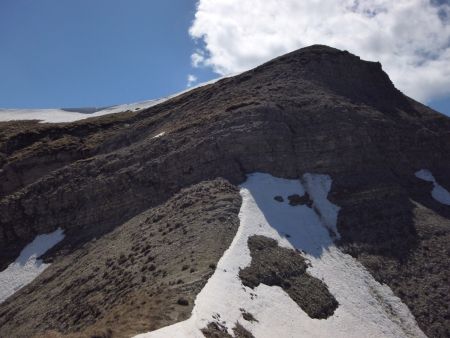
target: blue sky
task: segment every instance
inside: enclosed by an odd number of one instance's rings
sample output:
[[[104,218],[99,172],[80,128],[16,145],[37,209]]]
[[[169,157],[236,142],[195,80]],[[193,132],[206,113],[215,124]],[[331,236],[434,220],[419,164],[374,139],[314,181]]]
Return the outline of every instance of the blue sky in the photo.
[[[142,100],[159,97],[185,89],[188,74],[192,73],[190,56],[195,47],[194,41],[189,37],[188,30],[194,17],[195,0],[169,1],[127,0],[0,0],[0,96],[0,107],[8,108],[101,106]],[[206,68],[194,70],[200,82],[219,76]]]
[[[449,41],[444,23],[449,8],[434,0],[429,3],[436,8],[435,17],[422,17],[427,24],[407,27],[411,13],[402,14],[393,2],[386,8],[378,8],[377,2],[372,0],[360,0],[358,6],[352,8],[352,15],[359,15],[358,20],[343,21],[350,16],[334,0],[314,1],[283,0],[284,6],[279,6],[277,0],[199,0],[197,8],[195,0],[38,0],[0,0],[0,108],[24,108],[104,106],[161,97],[185,89],[189,73],[195,75],[200,83],[221,75],[247,69],[283,53],[313,43],[329,44],[355,53],[366,59],[381,60],[383,66],[401,90],[440,111],[450,115],[450,90],[446,88],[450,82],[449,76],[445,71],[448,53],[441,58],[437,51],[447,51],[445,43]],[[381,37],[387,46],[390,38],[396,41],[414,41],[398,47],[410,54],[404,59],[390,57],[399,53],[394,49],[391,56],[380,50],[377,40]],[[321,34],[322,21],[328,20],[348,29],[340,33],[338,27],[327,27],[332,33]],[[415,11],[419,21],[422,13],[431,14],[418,6],[424,6],[422,1],[410,0],[411,11]],[[383,22],[380,15],[364,16],[367,11],[374,13],[392,13],[389,21]],[[418,49],[422,55],[433,55],[431,60],[422,60],[415,54]],[[300,24],[307,24],[309,35],[296,33],[305,29]],[[198,67],[192,65],[192,54],[196,55]],[[360,31],[367,41],[360,41],[357,35]],[[420,40],[424,29],[428,29],[425,40]],[[388,36],[387,31],[395,31],[399,36]],[[395,22],[395,29],[387,26],[386,22]],[[402,39],[402,31],[407,33],[410,39]],[[349,30],[353,29],[351,41],[347,38]],[[307,21],[314,19],[314,15],[321,15],[320,20]],[[428,50],[427,44],[435,46],[436,50]],[[366,26],[355,25],[365,20]],[[326,10],[318,10],[317,6],[325,6]],[[410,61],[411,67],[403,67]],[[321,24],[314,28],[315,21]],[[430,36],[435,36],[435,40],[430,41]]]

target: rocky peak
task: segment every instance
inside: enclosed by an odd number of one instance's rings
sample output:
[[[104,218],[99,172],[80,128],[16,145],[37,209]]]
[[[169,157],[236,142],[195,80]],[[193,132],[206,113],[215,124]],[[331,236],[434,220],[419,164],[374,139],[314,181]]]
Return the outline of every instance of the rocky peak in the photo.
[[[394,85],[387,74],[383,70],[380,62],[364,61],[359,57],[349,52],[322,45],[312,45],[281,56],[255,69],[255,72],[271,69],[276,71],[278,76],[293,77],[298,81],[307,80],[324,88],[331,93],[347,97],[351,102],[367,104],[383,111],[393,113],[398,109],[407,111],[410,106],[408,100]]]

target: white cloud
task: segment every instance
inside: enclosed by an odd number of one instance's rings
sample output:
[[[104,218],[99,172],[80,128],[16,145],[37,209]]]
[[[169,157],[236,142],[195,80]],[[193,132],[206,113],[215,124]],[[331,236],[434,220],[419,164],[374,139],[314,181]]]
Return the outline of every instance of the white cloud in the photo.
[[[202,50],[199,49],[191,55],[191,63],[193,67],[199,67],[203,64],[205,60],[204,53]]]
[[[197,83],[197,77],[195,75],[189,74],[187,78],[187,87],[191,87],[196,81]]]
[[[190,29],[190,34],[193,38],[202,40],[205,46],[203,52],[197,50],[192,56],[192,62],[194,66],[204,65],[212,67],[216,73],[224,75],[249,69],[278,55],[312,44],[324,44],[347,50],[367,60],[380,61],[396,86],[408,95],[423,101],[450,94],[450,6],[447,1],[430,0],[250,0],[199,0],[194,21]]]

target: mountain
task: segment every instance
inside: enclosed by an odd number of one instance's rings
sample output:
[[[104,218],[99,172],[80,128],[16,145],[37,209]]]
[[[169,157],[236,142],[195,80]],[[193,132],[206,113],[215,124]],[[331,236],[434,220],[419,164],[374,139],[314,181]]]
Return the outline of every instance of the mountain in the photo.
[[[0,305],[0,337],[128,337],[139,334],[143,337],[270,337],[277,336],[358,337],[446,337],[450,335],[450,244],[450,119],[402,94],[396,89],[379,63],[364,61],[346,51],[315,45],[286,54],[247,72],[190,90],[151,106],[67,123],[40,123],[36,121],[0,121],[0,282],[12,289]],[[43,235],[59,239],[49,243]]]

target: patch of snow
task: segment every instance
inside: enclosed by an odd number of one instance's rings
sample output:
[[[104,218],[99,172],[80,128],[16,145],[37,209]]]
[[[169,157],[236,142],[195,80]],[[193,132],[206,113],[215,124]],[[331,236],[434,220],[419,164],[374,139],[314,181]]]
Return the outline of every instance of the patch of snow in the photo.
[[[51,264],[44,263],[38,258],[59,242],[64,238],[63,230],[60,228],[51,233],[39,235],[21,251],[19,257],[4,270],[0,272],[0,304],[2,302],[21,288],[31,282]]]
[[[23,120],[40,120],[41,123],[56,123],[73,122],[79,120],[116,113],[128,111],[128,110],[133,111],[145,109],[163,102],[169,98],[162,99],[150,100],[137,103],[120,105],[106,108],[92,113],[86,113],[75,111],[70,111],[62,109],[0,109],[0,121]]]
[[[0,108],[0,121],[27,120],[38,120],[42,123],[57,123],[72,122],[89,118],[128,111],[136,111],[149,108],[192,90],[218,81],[226,77],[220,77],[207,82],[202,83],[198,85],[169,96],[163,98],[150,100],[128,104],[118,105],[102,109],[93,113],[83,113],[84,108],[76,109],[65,110],[56,108],[57,109],[4,109]]]
[[[161,132],[151,138],[158,138],[164,136],[162,135],[166,135],[165,134],[164,130],[163,132]]]
[[[331,230],[338,236],[336,223],[339,207],[328,201],[327,196],[331,186],[331,178],[326,175],[305,174],[301,180],[288,180],[261,173],[248,175],[248,180],[241,185],[240,193],[243,200],[239,215],[240,226],[232,243],[219,261],[215,272],[197,296],[191,317],[187,320],[147,333],[136,335],[137,338],[172,337],[203,337],[201,330],[211,322],[216,322],[228,328],[228,333],[233,334],[232,329],[237,321],[256,337],[425,337],[406,306],[392,292],[387,286],[379,284],[362,265],[350,256],[345,254],[334,245]],[[249,237],[255,235],[261,235],[276,239],[281,247],[303,250],[304,256],[311,264],[308,272],[325,283],[340,305],[333,315],[326,319],[312,319],[279,287],[261,284],[254,289],[243,286],[239,277],[239,270],[251,265],[251,257],[247,242]],[[280,195],[284,197],[294,194],[304,195],[306,190],[313,201],[313,209],[305,205],[292,207],[286,202],[281,203],[274,200],[274,196]],[[254,315],[258,322],[244,321],[240,308]]]
[[[438,183],[430,171],[426,169],[423,169],[416,172],[415,175],[418,178],[433,183],[433,189],[431,193],[433,198],[437,201],[441,203],[446,205],[450,205],[450,195],[449,191],[448,191]]]

